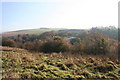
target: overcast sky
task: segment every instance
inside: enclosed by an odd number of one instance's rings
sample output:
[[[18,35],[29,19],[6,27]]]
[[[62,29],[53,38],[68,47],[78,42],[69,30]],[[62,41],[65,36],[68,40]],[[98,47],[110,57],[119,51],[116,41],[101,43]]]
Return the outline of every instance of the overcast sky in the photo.
[[[114,26],[118,27],[118,1],[120,0],[41,0],[37,2],[23,2],[25,1],[19,2],[13,2],[15,1],[9,2],[1,2],[0,5],[2,8],[2,31],[11,31],[25,29],[31,29],[43,27],[54,28],[70,28],[83,29],[87,29],[92,27],[101,26]]]

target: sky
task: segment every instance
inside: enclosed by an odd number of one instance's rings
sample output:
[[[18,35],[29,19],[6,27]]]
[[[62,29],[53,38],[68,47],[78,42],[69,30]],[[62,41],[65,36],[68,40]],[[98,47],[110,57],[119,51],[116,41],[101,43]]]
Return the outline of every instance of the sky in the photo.
[[[22,1],[13,1],[9,2],[4,0],[0,2],[0,9],[1,11],[0,16],[2,13],[2,20],[1,19],[0,22],[2,21],[1,29],[0,30],[3,32],[19,30],[26,29],[32,29],[44,27],[51,28],[62,28],[79,29],[88,29],[92,27],[101,26],[105,27],[106,26],[114,26],[118,27],[118,1],[120,0],[52,0],[28,1],[25,2],[21,0]]]

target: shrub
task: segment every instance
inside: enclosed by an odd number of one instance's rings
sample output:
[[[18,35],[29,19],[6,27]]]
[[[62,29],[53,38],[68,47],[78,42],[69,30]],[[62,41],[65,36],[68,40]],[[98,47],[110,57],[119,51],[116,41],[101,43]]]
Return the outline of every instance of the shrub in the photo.
[[[7,38],[3,38],[2,41],[2,46],[3,46],[15,47],[15,43],[16,45],[15,41],[14,41],[11,39]]]
[[[100,34],[98,33],[99,34],[95,33],[97,34],[92,34],[86,39],[85,44],[85,53],[90,54],[98,55],[99,54],[107,54],[109,50],[110,46],[110,43],[112,42],[110,42],[108,37]]]
[[[118,56],[120,53],[120,41],[118,44],[118,54],[119,52]]]
[[[42,52],[48,53],[57,52],[57,53],[60,52],[66,52],[70,50],[70,44],[63,40],[58,40],[54,39],[56,40],[45,41],[47,42],[43,43],[42,48]]]
[[[82,42],[74,44],[72,49],[72,53],[81,53],[81,55],[84,51],[84,42]]]
[[[76,43],[80,43],[81,39],[80,41],[80,38],[72,38],[70,41],[70,42],[72,45]]]
[[[43,41],[39,40],[35,40],[33,43],[34,47],[34,51],[41,52],[41,47],[43,43]]]
[[[34,50],[34,46],[32,42],[26,42],[24,45],[25,49],[30,50],[30,51]]]

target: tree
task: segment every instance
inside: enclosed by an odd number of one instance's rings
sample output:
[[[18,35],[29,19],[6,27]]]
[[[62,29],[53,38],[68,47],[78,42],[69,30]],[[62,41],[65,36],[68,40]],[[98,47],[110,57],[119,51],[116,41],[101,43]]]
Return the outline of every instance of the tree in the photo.
[[[98,32],[105,35],[109,36],[109,37],[114,39],[117,40],[118,40],[118,37],[119,29],[114,26],[110,26],[108,27],[95,27],[91,29],[91,31],[96,32]]]
[[[85,43],[85,53],[97,55],[98,54],[107,54],[110,47],[110,42],[108,40],[110,39],[108,37],[98,33],[94,34],[96,33],[93,34],[92,32],[86,40]]]
[[[108,46],[109,48],[107,41],[105,39],[101,39],[95,42],[98,44],[96,44],[96,48],[95,48],[97,51],[97,53],[104,54],[108,53]]]

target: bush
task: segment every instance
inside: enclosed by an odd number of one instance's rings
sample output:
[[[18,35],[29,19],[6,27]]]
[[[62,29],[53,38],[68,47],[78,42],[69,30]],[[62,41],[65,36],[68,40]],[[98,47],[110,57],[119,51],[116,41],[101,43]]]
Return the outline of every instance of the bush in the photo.
[[[43,43],[44,42],[40,40],[36,40],[33,42],[34,46],[34,51],[41,52],[41,47]]]
[[[99,33],[97,34],[98,33],[91,35],[86,39],[85,44],[85,53],[90,54],[98,55],[99,54],[107,54],[109,50],[110,46],[110,43],[112,42],[110,42],[108,37],[100,34]]]
[[[118,57],[120,57],[120,41],[118,44]]]
[[[42,52],[48,53],[57,52],[57,53],[60,52],[66,52],[70,50],[70,44],[62,40],[58,40],[54,39],[55,40],[45,41],[47,42],[43,43],[42,48]]]
[[[34,50],[34,46],[32,42],[26,42],[24,45],[25,49],[30,50],[30,51]]]
[[[84,47],[85,49],[84,45],[85,47],[84,42],[80,41],[82,42],[74,44],[72,49],[72,53],[80,53],[80,54],[84,53]]]
[[[15,41],[11,40],[13,39],[4,38],[3,40],[2,38],[2,46],[4,46],[15,47],[15,43],[16,45]]]
[[[72,38],[70,41],[70,42],[73,46],[75,43],[80,43],[81,39],[80,41],[80,38]]]

